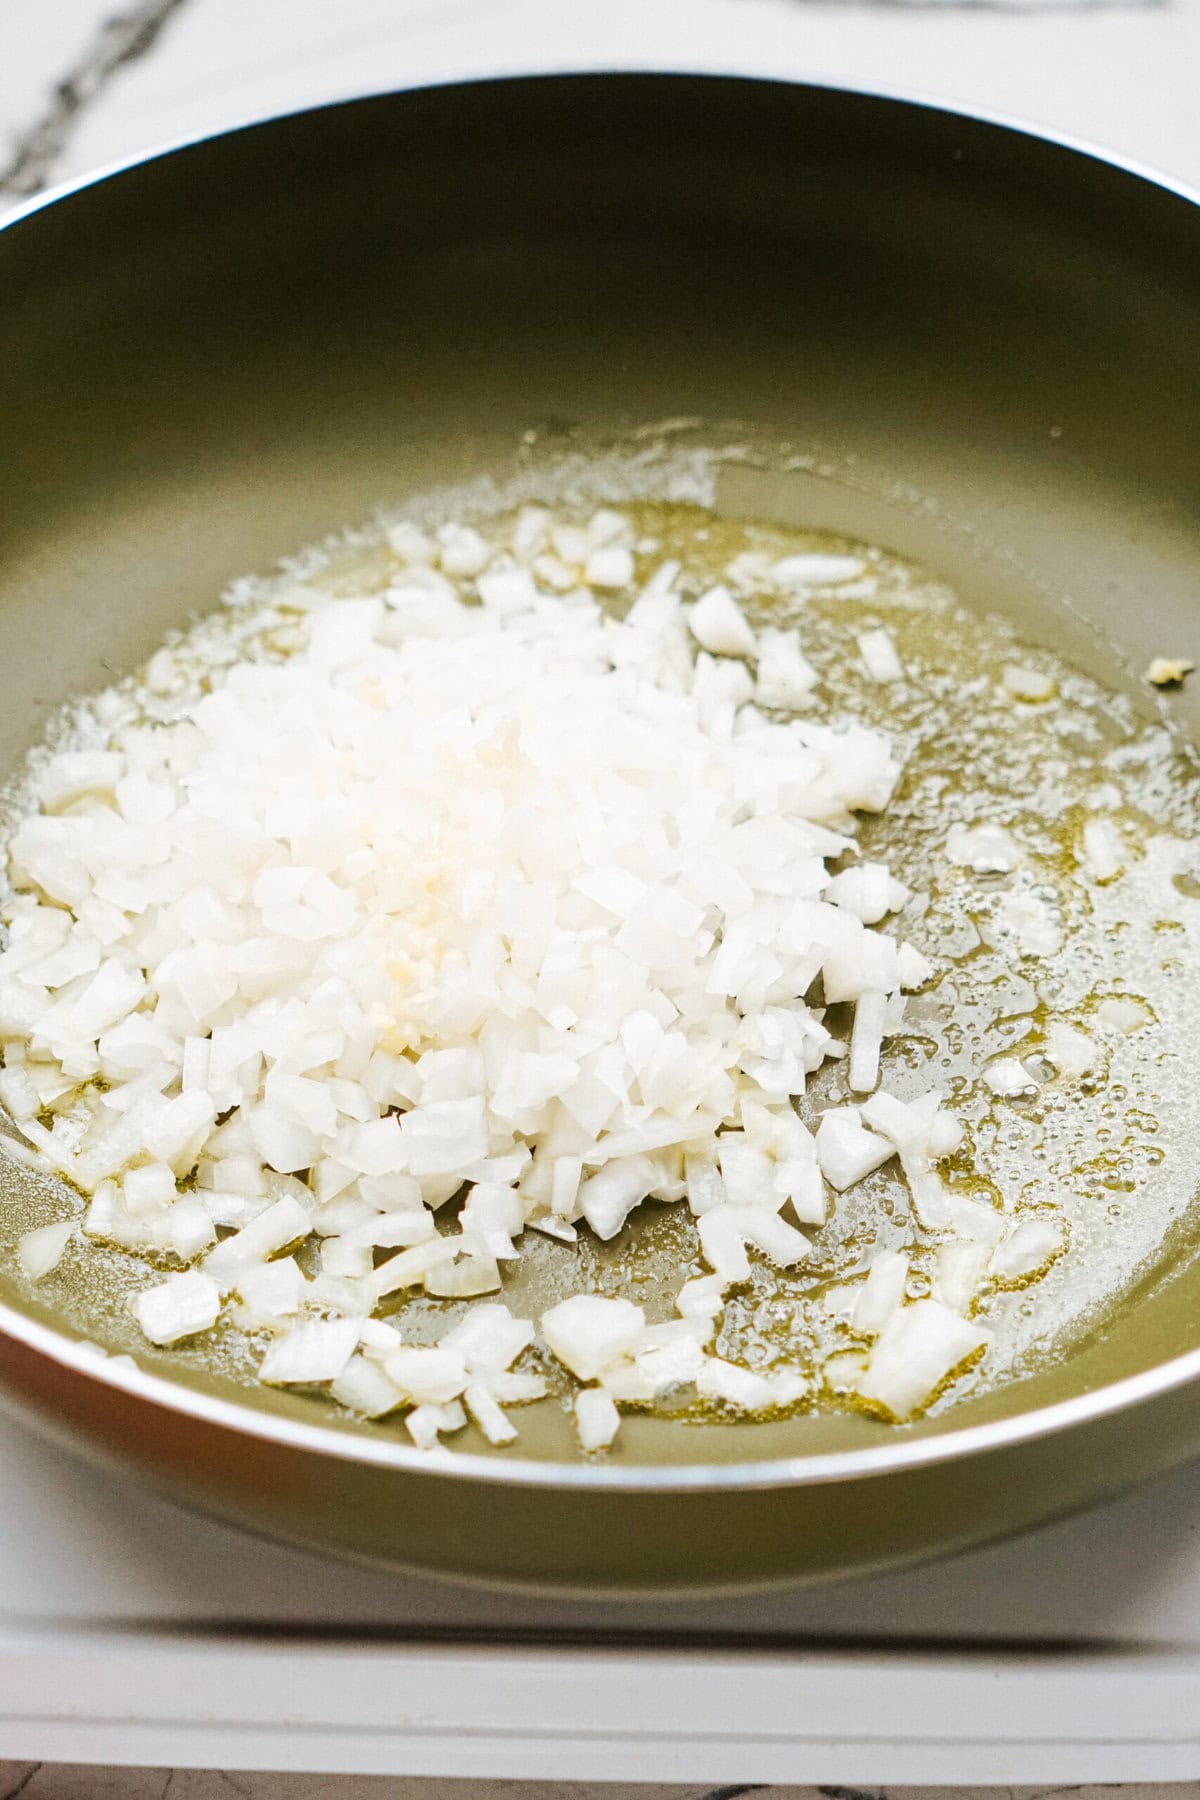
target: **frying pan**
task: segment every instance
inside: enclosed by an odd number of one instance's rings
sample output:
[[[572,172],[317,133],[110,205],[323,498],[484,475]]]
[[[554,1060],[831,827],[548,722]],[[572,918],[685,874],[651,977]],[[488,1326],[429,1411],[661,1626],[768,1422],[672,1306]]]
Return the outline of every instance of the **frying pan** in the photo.
[[[1193,648],[1200,576],[1200,211],[1191,197],[1065,144],[901,100],[735,78],[588,74],[487,82],[373,97],[259,124],[142,162],[28,209],[0,232],[0,616],[3,622],[0,765],[10,767],[63,700],[128,670],[227,581],[421,488],[516,470],[535,450],[615,440],[650,427],[742,434],[717,496],[725,511],[862,534],[934,567],[975,604],[1010,611],[1028,635],[1119,681],[1155,654]],[[130,1330],[104,1292],[29,1292],[14,1274],[13,1241],[46,1199],[10,1170],[0,1208],[0,1389],[20,1415],[86,1453],[127,1466],[183,1500],[260,1530],[366,1557],[492,1582],[631,1592],[823,1577],[956,1548],[1076,1507],[1200,1451],[1200,1265],[1181,1236],[1100,1331],[1042,1371],[901,1429],[854,1417],[684,1427],[635,1416],[602,1464],[580,1461],[561,1407],[525,1409],[516,1447],[423,1457],[396,1426],[358,1424],[311,1398],[253,1392],[195,1355],[140,1352],[138,1369],[105,1360]]]

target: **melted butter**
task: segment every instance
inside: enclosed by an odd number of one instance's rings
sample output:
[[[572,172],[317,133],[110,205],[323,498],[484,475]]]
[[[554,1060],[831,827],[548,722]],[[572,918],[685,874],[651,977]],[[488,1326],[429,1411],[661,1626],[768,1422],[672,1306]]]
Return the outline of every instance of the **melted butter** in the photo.
[[[919,567],[843,539],[717,519],[699,506],[656,502],[623,507],[637,525],[639,582],[670,557],[682,563],[676,590],[692,598],[733,569],[747,613],[756,624],[794,624],[821,680],[810,710],[818,719],[858,718],[887,732],[905,766],[887,814],[860,821],[861,854],[887,863],[913,894],[888,928],[909,939],[935,963],[935,974],[883,1051],[881,1083],[904,1099],[940,1087],[967,1128],[963,1146],[941,1166],[950,1186],[1010,1216],[1027,1207],[1051,1207],[1066,1224],[1070,1249],[1034,1278],[983,1287],[976,1309],[994,1333],[986,1354],[944,1387],[935,1407],[1036,1366],[1092,1329],[1148,1269],[1194,1198],[1197,1130],[1191,1060],[1200,1020],[1200,994],[1181,975],[1200,956],[1200,764],[1159,726],[1146,730],[1126,700],[1044,651],[1021,644],[1004,621],[977,616]],[[859,1277],[877,1251],[903,1247],[911,1255],[910,1297],[930,1292],[935,1244],[914,1225],[904,1184],[893,1163],[838,1197],[804,1268],[782,1273],[757,1260],[749,1281],[729,1294],[713,1349],[750,1369],[801,1368],[810,1384],[797,1410],[855,1408],[832,1361],[869,1347],[825,1307],[830,1288]],[[575,1247],[528,1234],[503,1296],[516,1313],[533,1317],[570,1292],[589,1291],[635,1298],[653,1319],[671,1316],[680,1282],[704,1270],[687,1207],[646,1203],[617,1242],[602,1245],[583,1229]],[[124,1306],[127,1293],[160,1278],[146,1260],[104,1245],[72,1250],[38,1295],[109,1347],[149,1356]],[[783,598],[755,578],[755,570],[800,551],[858,555],[868,564],[866,578],[806,599]],[[196,655],[209,665],[246,654],[286,657],[297,645],[298,631],[283,594],[266,630],[196,628]],[[944,848],[952,825],[1002,825],[1021,845],[1022,865],[1010,875],[981,876],[951,863]],[[173,1359],[251,1380],[262,1342],[223,1325],[209,1343],[175,1351]],[[336,595],[384,588],[396,565],[376,543],[332,563],[319,580]],[[1005,920],[1005,901],[1016,895],[1049,912],[1063,936],[1059,955],[1027,955]],[[1084,824],[1093,817],[1114,824],[1124,840],[1126,868],[1100,882],[1079,862]],[[393,1314],[412,1341],[432,1341],[464,1306],[420,1297],[395,1301]],[[904,665],[903,680],[883,685],[869,678],[856,647],[859,633],[885,627]],[[1095,1068],[1071,1077],[1053,1064],[1054,1025],[1082,1031],[1096,1046]],[[1029,1097],[997,1099],[982,1074],[999,1055],[1021,1057],[1035,1082]],[[814,1078],[799,1110],[811,1124],[825,1106],[848,1100],[843,1068],[831,1063]],[[1002,677],[1013,666],[1046,677],[1048,699],[1032,701],[1009,692]],[[686,1421],[724,1415],[720,1406],[666,1399],[655,1410]],[[5,1236],[43,1221],[50,1183],[38,1183],[41,1201],[10,1213]],[[1144,1017],[1132,1031],[1103,1017],[1104,1000],[1134,1001]],[[545,1370],[559,1394],[573,1385],[552,1363]]]
[[[904,777],[886,814],[860,821],[861,854],[887,863],[914,894],[891,928],[929,955],[937,971],[882,1056],[882,1084],[905,1099],[939,1086],[968,1129],[962,1148],[941,1167],[951,1186],[1012,1215],[1029,1206],[1051,1206],[1066,1224],[1070,1247],[1043,1272],[983,1289],[975,1310],[994,1332],[987,1356],[949,1385],[941,1401],[1019,1373],[1084,1336],[1147,1269],[1195,1195],[1196,1124],[1189,1049],[1200,1021],[1200,997],[1181,976],[1200,950],[1196,838],[1200,825],[1200,762],[1158,725],[1147,730],[1126,700],[1046,651],[1022,644],[1005,621],[973,614],[942,584],[911,564],[843,540],[707,520],[689,509],[645,508],[640,525],[685,565],[678,587],[696,593],[740,559],[772,561],[803,549],[858,554],[868,562],[871,593],[831,591],[799,603],[748,587],[742,595],[754,623],[794,624],[822,680],[811,712],[820,718],[857,717],[886,731],[904,760]],[[825,1362],[864,1343],[823,1309],[826,1290],[863,1272],[877,1250],[903,1248],[912,1256],[913,1296],[930,1288],[933,1245],[912,1222],[904,1183],[890,1164],[838,1198],[805,1269],[782,1275],[761,1263],[726,1305],[716,1349],[754,1369],[798,1363],[812,1374],[815,1405],[845,1407],[848,1398],[821,1380]],[[944,844],[953,825],[1002,825],[1023,850],[1014,874],[984,877],[950,863]],[[1004,900],[1017,894],[1048,910],[1062,933],[1061,953],[1029,956],[1004,921]],[[1116,877],[1097,881],[1081,860],[1083,827],[1094,818],[1117,827],[1127,865]],[[902,681],[880,685],[867,675],[857,651],[857,634],[882,626],[892,636],[905,670]],[[1037,1083],[1031,1098],[999,1099],[982,1080],[983,1068],[1000,1055],[1021,1057]],[[1072,1077],[1049,1057],[1055,1026],[1069,1026],[1093,1041],[1096,1066]],[[851,1099],[836,1063],[817,1075],[799,1109],[811,1123],[825,1105]],[[1014,666],[1046,676],[1047,699],[1029,702],[1006,688],[1003,671]],[[1105,1020],[1100,1007],[1113,998],[1135,1003],[1143,1020],[1132,1032]]]

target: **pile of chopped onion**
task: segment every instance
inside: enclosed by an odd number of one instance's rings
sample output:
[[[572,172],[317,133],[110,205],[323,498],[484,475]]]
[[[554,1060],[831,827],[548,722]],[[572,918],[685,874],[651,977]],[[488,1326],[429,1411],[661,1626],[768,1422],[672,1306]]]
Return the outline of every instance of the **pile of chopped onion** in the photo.
[[[639,573],[630,523],[606,509],[581,528],[529,507],[504,534],[394,527],[395,574],[386,592],[343,598],[299,581],[263,609],[240,654],[203,662],[188,639],[156,654],[139,689],[115,689],[92,704],[93,746],[52,755],[10,846],[9,944],[0,959],[1,1099],[39,1158],[89,1197],[82,1233],[176,1267],[130,1302],[148,1340],[170,1346],[229,1323],[268,1335],[261,1380],[317,1388],[368,1418],[404,1411],[413,1441],[428,1447],[472,1419],[494,1444],[517,1435],[505,1409],[541,1396],[544,1378],[516,1362],[535,1345],[576,1377],[578,1435],[589,1451],[613,1441],[620,1410],[685,1388],[740,1412],[788,1409],[812,1394],[795,1368],[751,1372],[712,1350],[725,1298],[759,1259],[800,1268],[834,1196],[896,1157],[920,1227],[941,1237],[933,1295],[909,1298],[905,1257],[878,1255],[865,1280],[832,1292],[865,1348],[842,1359],[842,1385],[888,1416],[907,1418],[987,1342],[969,1310],[983,1280],[1017,1281],[1062,1248],[1037,1221],[1018,1225],[945,1187],[936,1166],[959,1139],[935,1092],[909,1104],[878,1091],[880,1049],[930,965],[883,926],[908,896],[884,866],[854,859],[854,814],[887,807],[899,766],[877,731],[805,716],[816,680],[795,628],[753,628],[728,585],[684,602],[670,560]],[[571,1243],[581,1228],[612,1240],[646,1199],[690,1206],[708,1275],[683,1283],[674,1320],[651,1322],[633,1301],[580,1293],[527,1322],[493,1299],[531,1230]],[[844,1051],[823,1020],[833,1002],[854,1006],[847,1075],[859,1103],[826,1110],[814,1136],[792,1105],[816,1069]],[[412,1345],[378,1311],[410,1292],[478,1302],[434,1345]],[[855,557],[798,555],[777,566],[777,591],[836,586],[863,574]],[[28,1234],[21,1255],[31,1280],[52,1270],[73,1235],[71,1221]],[[960,833],[949,854],[979,869],[1010,866],[1005,833]],[[874,631],[858,647],[877,682],[904,678],[891,638]],[[1011,1090],[1024,1073],[997,1065],[992,1078]]]

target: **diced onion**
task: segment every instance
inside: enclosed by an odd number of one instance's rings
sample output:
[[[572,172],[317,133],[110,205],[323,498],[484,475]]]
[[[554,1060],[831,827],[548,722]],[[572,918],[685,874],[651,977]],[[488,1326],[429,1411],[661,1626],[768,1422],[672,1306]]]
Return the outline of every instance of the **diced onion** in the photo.
[[[1042,1271],[1066,1249],[1066,1224],[1058,1217],[1041,1209],[1018,1219],[992,1253],[988,1267],[991,1274],[1001,1281],[1011,1283],[1026,1280]]]
[[[756,639],[737,603],[727,588],[718,586],[709,590],[688,611],[687,622],[692,635],[703,648],[714,654],[747,657],[754,657],[756,650]]]
[[[883,684],[903,679],[904,669],[891,635],[885,629],[875,629],[859,635],[857,640],[859,650],[868,673],[873,680]]]
[[[799,553],[787,557],[775,563],[771,570],[772,577],[781,587],[800,590],[842,585],[856,580],[864,574],[867,566],[864,560],[858,556],[815,553]]]
[[[356,1321],[345,1319],[314,1319],[298,1325],[289,1333],[271,1344],[259,1369],[259,1379],[268,1384],[314,1384],[333,1381],[342,1375],[359,1341],[359,1328]]]
[[[220,1310],[220,1290],[215,1282],[199,1271],[190,1270],[169,1278],[158,1286],[146,1289],[133,1297],[132,1309],[145,1336],[156,1345],[167,1346],[210,1329],[216,1323]]]
[[[77,1227],[75,1218],[43,1226],[25,1233],[18,1241],[18,1261],[23,1274],[31,1281],[39,1281],[57,1267]]]
[[[933,1299],[912,1302],[895,1313],[878,1338],[856,1391],[864,1398],[877,1403],[896,1419],[905,1419],[926,1403],[952,1372],[986,1345],[989,1333]]]
[[[881,1252],[873,1259],[866,1281],[859,1291],[851,1318],[854,1330],[871,1336],[882,1331],[903,1301],[909,1269],[909,1258],[904,1252]]]
[[[14,928],[0,959],[0,1095],[40,1164],[66,1174],[88,1196],[82,1237],[196,1265],[136,1295],[132,1307],[149,1341],[169,1346],[228,1319],[264,1340],[260,1379],[269,1385],[318,1386],[365,1419],[400,1412],[423,1450],[473,1421],[495,1446],[517,1435],[505,1409],[540,1397],[546,1377],[517,1363],[536,1338],[573,1378],[580,1443],[595,1451],[614,1441],[620,1410],[680,1388],[750,1412],[794,1406],[809,1390],[798,1370],[751,1371],[710,1352],[729,1288],[755,1274],[753,1257],[797,1269],[838,1193],[899,1154],[918,1229],[962,1239],[937,1246],[935,1301],[906,1303],[907,1253],[877,1255],[846,1316],[852,1331],[876,1338],[861,1394],[903,1418],[984,1340],[961,1316],[981,1282],[1018,1279],[1045,1222],[991,1225],[937,1173],[961,1132],[933,1093],[903,1103],[887,1090],[884,1045],[903,1025],[905,992],[933,980],[933,963],[879,926],[911,898],[883,863],[852,860],[855,814],[887,808],[901,769],[884,734],[852,719],[818,717],[818,674],[779,595],[870,594],[874,554],[748,554],[703,592],[615,507],[576,520],[527,504],[506,527],[394,521],[348,575],[299,564],[257,610],[249,583],[234,591],[222,629],[207,623],[155,653],[140,686],[97,698],[80,742],[39,764],[35,798],[8,841]],[[530,1322],[493,1301],[530,1230],[572,1245],[582,1232],[617,1241],[639,1206],[687,1200],[708,1274],[682,1281],[673,1318],[649,1321],[633,1300],[577,1292]],[[972,872],[1021,872],[997,912],[997,932],[1049,941],[1019,845],[999,824],[953,827],[947,854]],[[812,1134],[793,1106],[824,1062],[843,1055],[824,1010],[844,1002],[855,1009],[844,1081],[864,1106],[830,1105]],[[463,1304],[463,1317],[434,1342],[410,1343],[375,1310],[410,1289]],[[31,1281],[53,1269],[77,1227],[69,1220],[25,1235],[18,1255]],[[856,636],[864,667],[881,684],[905,675],[892,635],[880,625]],[[1050,1026],[1045,1054],[1066,1073],[1083,1069],[1076,1028]],[[1089,821],[1081,843],[1097,880],[1116,854],[1109,823]],[[1032,677],[1006,672],[1008,691],[1032,699]],[[763,589],[779,604],[778,623],[758,620]]]
[[[857,1109],[845,1107],[828,1110],[823,1114],[816,1135],[816,1150],[822,1173],[837,1191],[843,1191],[889,1160],[895,1153],[894,1145],[876,1133],[865,1128]]]
[[[620,1426],[620,1412],[610,1396],[601,1388],[585,1387],[576,1394],[574,1405],[575,1417],[581,1444],[585,1451],[595,1451],[608,1447],[613,1441]]]
[[[593,1380],[615,1361],[634,1348],[645,1329],[645,1316],[641,1308],[628,1300],[592,1295],[577,1295],[557,1304],[541,1316],[542,1333],[554,1355],[582,1381]]]

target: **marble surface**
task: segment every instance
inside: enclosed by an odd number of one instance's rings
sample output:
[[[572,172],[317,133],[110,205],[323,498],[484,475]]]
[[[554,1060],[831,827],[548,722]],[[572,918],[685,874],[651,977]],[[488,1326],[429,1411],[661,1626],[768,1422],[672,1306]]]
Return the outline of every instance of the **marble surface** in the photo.
[[[1196,1800],[1199,1783],[972,1788],[936,1787],[859,1788],[836,1786],[727,1786],[708,1789],[678,1785],[496,1781],[486,1783],[452,1780],[188,1770],[99,1768],[81,1765],[0,1763],[0,1800],[140,1800],[329,1800],[741,1800],[742,1795],[769,1794],[772,1800],[966,1800],[1057,1800],[1068,1794],[1075,1800]]]
[[[681,66],[773,72],[872,87],[895,87],[1010,115],[1093,141],[1200,185],[1200,112],[1195,105],[1195,72],[1200,63],[1200,0],[590,0],[259,0],[123,0],[21,0],[0,6],[0,199],[12,201],[42,182],[83,173],[146,148],[263,113],[371,89],[467,74],[574,66]]]
[[[678,1785],[496,1781],[487,1783],[452,1780],[188,1770],[98,1768],[94,1766],[0,1763],[0,1800],[130,1800],[319,1800],[741,1800],[742,1795],[769,1794],[772,1800],[964,1800],[1057,1800],[1068,1794],[1075,1800],[1195,1800],[1200,1783],[971,1788],[933,1787],[860,1788],[836,1786],[727,1786],[708,1789]]]
[[[1200,186],[1200,113],[1194,75],[1200,64],[1200,0],[679,0],[320,0],[3,0],[0,4],[0,212],[44,187],[171,140],[340,95],[467,74],[604,65],[746,70],[908,91],[1005,114],[1096,143]],[[586,1791],[569,1784],[448,1781],[0,1763],[0,1800],[273,1800],[471,1799],[480,1788],[512,1800],[563,1800]],[[595,1787],[607,1800],[734,1799],[750,1789],[612,1785]],[[882,1790],[777,1788],[780,1799],[875,1800]],[[1033,1800],[1068,1791],[1090,1800],[1115,1788],[968,1790]],[[1192,1795],[1200,1783],[1123,1788],[1122,1796]],[[896,1789],[894,1795],[954,1795],[962,1789]]]
[[[480,1800],[484,1793],[488,1800],[738,1800],[744,1795],[769,1792],[774,1800],[918,1800],[955,1800],[959,1790],[907,1788],[885,1790],[832,1787],[780,1787],[730,1786],[706,1789],[686,1786],[618,1783],[594,1784],[499,1781],[489,1784],[450,1780],[151,1769],[100,1769],[90,1766],[0,1763],[0,1800],[104,1800],[342,1800]],[[1067,1790],[1088,1800],[1116,1794],[1136,1800],[1192,1800],[1185,1786],[1150,1785],[1124,1788],[1086,1787]],[[1049,1800],[1064,1789],[1010,1788],[964,1790],[975,1800]]]

